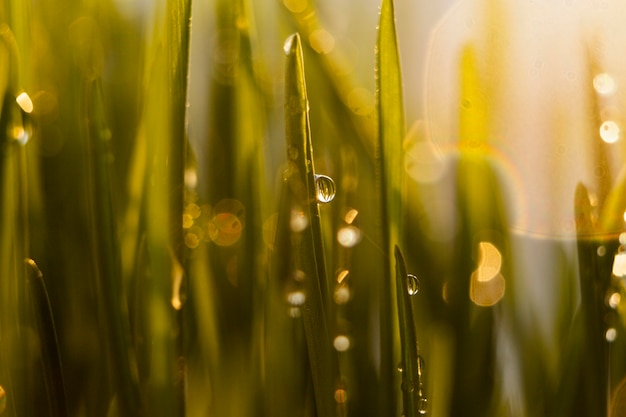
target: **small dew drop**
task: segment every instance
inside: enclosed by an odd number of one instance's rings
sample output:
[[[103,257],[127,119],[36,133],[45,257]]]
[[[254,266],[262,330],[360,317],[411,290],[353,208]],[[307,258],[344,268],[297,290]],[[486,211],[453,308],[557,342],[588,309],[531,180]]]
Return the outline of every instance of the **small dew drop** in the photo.
[[[350,339],[345,335],[337,335],[333,341],[333,345],[336,350],[340,352],[344,352],[348,350],[350,347]]]
[[[287,56],[291,54],[294,47],[294,41],[295,43],[298,35],[294,34],[290,36],[286,39],[286,40],[283,47],[284,52]]]
[[[403,370],[403,363],[401,362],[399,362],[397,366],[398,373],[399,372],[401,372],[402,374]]]
[[[333,179],[327,176],[323,175],[315,175],[315,182],[317,198],[318,202],[323,203],[327,203],[331,202],[334,198],[336,193],[336,188],[335,183]]]
[[[421,378],[423,375],[424,370],[424,366],[425,366],[423,357],[420,355],[418,355],[417,362],[417,366],[418,376]]]
[[[605,121],[600,128],[600,135],[603,141],[607,143],[614,143],[618,141],[620,136],[620,129],[617,123],[613,121]]]
[[[605,335],[606,341],[610,343],[614,342],[615,341],[617,336],[617,332],[615,328],[610,328],[606,331]]]
[[[352,225],[348,225],[339,229],[337,233],[337,240],[342,247],[351,248],[357,245],[361,240],[361,234],[360,229]]]
[[[428,411],[428,402],[427,398],[423,397],[418,398],[417,410],[420,415],[426,415]]]
[[[407,277],[407,290],[409,295],[412,296],[418,293],[420,288],[420,285],[419,280],[416,276],[412,274],[408,274]]]

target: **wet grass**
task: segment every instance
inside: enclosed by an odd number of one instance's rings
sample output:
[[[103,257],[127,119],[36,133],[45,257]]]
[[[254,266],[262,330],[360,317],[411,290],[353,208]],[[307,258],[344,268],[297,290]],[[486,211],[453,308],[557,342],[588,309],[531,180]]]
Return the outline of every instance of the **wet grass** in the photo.
[[[323,3],[286,1],[275,6],[272,50],[257,25],[262,2],[216,0],[197,6],[186,0],[163,0],[134,15],[110,2],[0,4],[0,194],[0,414],[14,417],[41,416],[397,416],[608,415],[619,416],[626,362],[622,356],[624,327],[622,272],[612,266],[626,243],[617,241],[625,207],[623,174],[612,188],[600,183],[602,204],[593,205],[589,190],[581,184],[572,198],[576,221],[577,262],[566,254],[561,242],[514,235],[509,228],[509,203],[490,139],[495,87],[487,87],[471,44],[459,53],[458,82],[458,145],[442,166],[443,180],[425,184],[407,177],[407,169],[429,169],[422,154],[410,161],[428,140],[420,129],[406,131],[403,86],[394,1],[382,0],[375,44],[362,46],[372,51],[371,87],[361,84],[337,39],[325,29]],[[538,333],[524,305],[526,298],[514,248],[520,241],[545,247],[557,291],[553,341]],[[425,207],[433,194],[446,193],[455,234],[442,243]],[[190,29],[192,8],[213,16],[211,27]],[[201,57],[192,55],[191,41],[207,46]]]

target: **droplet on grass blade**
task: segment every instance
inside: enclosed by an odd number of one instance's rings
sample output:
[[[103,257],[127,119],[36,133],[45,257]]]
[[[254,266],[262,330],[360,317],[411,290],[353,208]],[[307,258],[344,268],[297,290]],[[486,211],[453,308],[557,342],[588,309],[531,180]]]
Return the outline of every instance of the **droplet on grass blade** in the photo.
[[[317,201],[321,203],[327,203],[331,202],[334,198],[336,193],[336,188],[335,183],[333,179],[327,176],[323,175],[315,175],[315,181]]]
[[[412,274],[408,274],[407,277],[407,290],[408,294],[412,296],[418,293],[420,288],[420,283],[418,277]]]

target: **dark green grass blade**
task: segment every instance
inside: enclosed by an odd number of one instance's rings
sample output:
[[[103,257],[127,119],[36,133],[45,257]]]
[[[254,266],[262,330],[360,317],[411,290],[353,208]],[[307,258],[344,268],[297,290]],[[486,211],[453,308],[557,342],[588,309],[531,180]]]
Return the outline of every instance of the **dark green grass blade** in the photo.
[[[62,417],[69,416],[68,412],[63,371],[55,325],[43,275],[32,259],[26,259],[27,273],[27,282],[30,292],[30,302],[35,323],[41,342],[43,371],[51,415],[55,417]]]
[[[90,169],[92,222],[95,274],[102,312],[101,319],[105,334],[111,361],[115,366],[111,367],[113,381],[117,394],[118,405],[123,415],[137,415],[140,409],[139,392],[134,353],[130,348],[130,333],[126,302],[121,276],[120,252],[113,198],[115,192],[111,185],[112,166],[111,165],[110,134],[105,121],[100,81],[88,81],[85,89],[86,133],[88,141]]]
[[[598,241],[592,238],[596,229],[592,216],[592,208],[587,190],[584,185],[580,184],[576,188],[574,204],[576,223],[581,297],[580,312],[582,316],[582,321],[584,340],[581,361],[583,361],[581,387],[585,391],[581,394],[586,404],[586,415],[607,415],[608,347],[604,335],[606,326],[604,318],[607,313],[604,302],[610,282],[611,270],[606,260],[598,256]]]
[[[418,347],[412,306],[408,290],[409,280],[405,262],[400,250],[396,245],[395,250],[396,286],[397,308],[400,338],[401,340],[401,351],[403,414],[406,417],[415,417],[426,412],[425,401],[421,379],[421,375],[423,371],[421,359],[418,354]]]
[[[293,267],[303,272],[306,297],[302,312],[318,416],[331,416],[335,414],[333,394],[338,372],[337,358],[331,344],[328,320],[330,308],[319,213],[316,192],[307,99],[301,43],[299,35],[295,33],[285,42],[285,52],[287,56],[285,68],[285,113],[286,135],[289,162],[287,184],[292,197],[293,207],[302,210],[308,222],[308,227],[294,236],[294,246]]]
[[[402,230],[403,216],[402,205],[403,180],[402,144],[405,134],[405,127],[401,72],[397,41],[393,0],[383,0],[381,6],[377,44],[377,72],[376,77],[379,132],[378,142],[380,170],[380,179],[382,210],[382,245],[384,252],[385,271],[381,286],[380,317],[381,329],[380,333],[381,343],[380,356],[380,412],[387,415],[395,414],[397,398],[397,385],[394,377],[395,333],[394,283],[391,263],[394,245],[402,243]]]

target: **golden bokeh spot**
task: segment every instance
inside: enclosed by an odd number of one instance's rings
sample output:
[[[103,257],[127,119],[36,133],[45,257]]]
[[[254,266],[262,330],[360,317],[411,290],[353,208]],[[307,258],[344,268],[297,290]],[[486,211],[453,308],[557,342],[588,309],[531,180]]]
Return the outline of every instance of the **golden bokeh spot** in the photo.
[[[349,270],[345,269],[341,269],[337,274],[337,281],[338,283],[342,283],[344,280],[349,274]]]
[[[284,0],[284,4],[287,9],[293,13],[300,13],[306,10],[308,4],[307,0]]]
[[[348,397],[346,389],[340,388],[335,391],[334,396],[335,401],[339,404],[343,404],[347,402]]]
[[[309,39],[310,44],[313,49],[317,52],[323,54],[327,54],[331,52],[335,46],[335,40],[334,36],[327,31],[322,29],[316,29],[310,34]]]
[[[620,137],[620,130],[619,125],[615,122],[610,120],[603,122],[599,130],[601,138],[604,142],[609,143],[614,143],[618,141]]]
[[[347,211],[344,217],[344,221],[348,224],[352,224],[353,222],[356,218],[358,214],[358,211],[355,209],[351,209]]]
[[[243,228],[242,224],[238,217],[231,213],[217,213],[209,223],[208,228],[209,238],[219,246],[231,246],[239,240],[241,236]]]
[[[183,215],[183,220],[182,224],[184,229],[188,229],[193,226],[194,222],[192,216],[186,213],[184,214]]]
[[[17,103],[23,111],[27,113],[31,113],[33,110],[33,103],[31,99],[26,92],[23,92],[17,96],[16,101]]]
[[[500,252],[494,245],[489,242],[480,242],[478,246],[479,256],[478,267],[472,274],[470,280],[470,298],[476,305],[483,306],[492,306],[501,300],[505,292],[505,280],[500,272],[502,264],[502,256]]]
[[[196,233],[190,232],[185,235],[185,236],[184,240],[187,247],[193,249],[197,248],[199,246],[200,240],[199,236]]]

